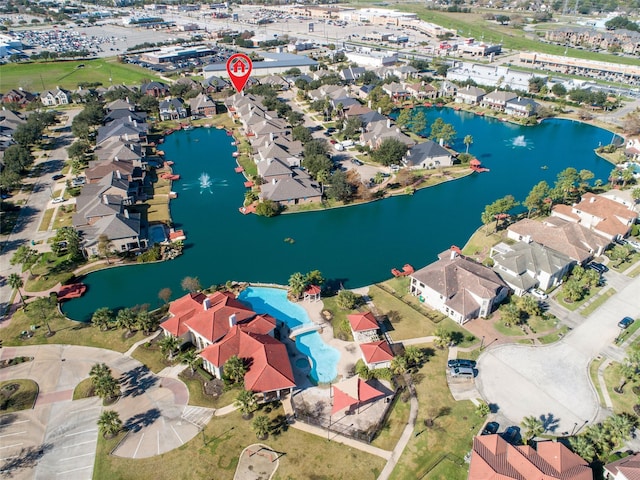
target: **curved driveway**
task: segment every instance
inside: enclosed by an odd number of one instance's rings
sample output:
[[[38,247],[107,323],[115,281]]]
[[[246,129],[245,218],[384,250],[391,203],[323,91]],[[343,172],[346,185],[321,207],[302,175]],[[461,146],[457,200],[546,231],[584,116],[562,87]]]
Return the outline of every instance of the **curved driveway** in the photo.
[[[523,417],[532,415],[542,419],[549,433],[560,434],[573,431],[587,422],[596,420],[599,410],[599,401],[589,378],[588,367],[590,361],[599,354],[604,354],[613,349],[612,343],[619,333],[618,322],[623,316],[640,317],[640,302],[637,297],[640,290],[640,276],[629,282],[625,287],[584,320],[578,313],[569,314],[580,323],[562,340],[552,345],[544,346],[505,345],[490,349],[483,353],[478,361],[477,387],[486,401],[496,406],[497,411],[515,424],[519,424]]]
[[[177,379],[158,376],[150,372],[140,362],[117,352],[90,347],[63,345],[40,345],[24,347],[7,347],[0,350],[0,357],[5,359],[17,356],[32,356],[35,360],[0,370],[0,381],[12,379],[27,378],[37,382],[40,389],[34,409],[0,417],[0,464],[4,467],[13,464],[17,478],[52,478],[63,479],[91,478],[98,432],[97,421],[103,409],[97,398],[72,401],[74,387],[87,376],[92,365],[103,362],[110,366],[116,378],[120,378],[122,395],[118,402],[108,408],[117,411],[129,433],[113,454],[133,458],[147,457],[163,453],[178,447],[195,436],[212,415],[213,410],[187,406],[189,395],[186,386]]]

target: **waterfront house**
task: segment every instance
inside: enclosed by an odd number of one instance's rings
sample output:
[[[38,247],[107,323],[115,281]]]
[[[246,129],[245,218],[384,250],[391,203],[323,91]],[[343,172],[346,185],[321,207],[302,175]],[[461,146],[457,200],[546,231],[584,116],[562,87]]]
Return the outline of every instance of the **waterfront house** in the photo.
[[[637,213],[629,207],[603,196],[590,193],[585,193],[580,202],[571,206],[561,204],[553,206],[551,215],[579,224],[610,241],[627,236],[638,217]]]
[[[399,128],[392,124],[390,119],[382,121],[371,122],[366,125],[365,130],[360,136],[360,142],[374,150],[378,148],[385,139],[392,138],[401,142],[410,147],[415,145],[415,141],[407,135],[401,132]]]
[[[280,179],[273,178],[271,182],[261,185],[261,190],[259,196],[261,200],[270,200],[284,206],[320,202],[322,198],[322,192],[319,184],[315,181],[304,171],[298,168],[294,168],[290,170],[292,174]]]
[[[425,169],[446,166],[451,166],[453,163],[453,158],[450,152],[432,140],[428,140],[412,146],[407,151],[405,155],[402,159],[402,162],[406,167],[414,169]]]
[[[354,339],[357,342],[368,342],[374,339],[378,341],[378,331],[380,327],[373,313],[369,311],[370,312],[351,314],[347,316]]]
[[[98,246],[101,236],[106,236],[110,243],[110,249],[121,253],[128,252],[135,252],[140,250],[146,248],[146,240],[140,238],[140,214],[128,213],[130,212],[124,208],[121,213],[117,213],[99,218],[94,224],[78,227],[78,230],[82,237],[82,242],[81,247],[86,257],[100,255]]]
[[[551,216],[540,221],[529,219],[523,219],[509,226],[507,230],[508,238],[527,243],[532,241],[550,248],[567,256],[579,264],[584,265],[595,256],[601,256],[610,242],[582,225]]]
[[[528,445],[511,445],[498,434],[474,436],[469,468],[468,480],[485,480],[489,479],[514,480],[593,480],[593,472],[586,461],[571,451],[563,443],[551,441],[541,441],[536,443],[535,448]]]
[[[497,111],[503,112],[506,108],[507,102],[517,98],[516,94],[512,92],[502,91],[496,90],[489,93],[483,97],[480,103],[480,107],[490,108]]]
[[[458,89],[455,95],[455,103],[463,103],[469,105],[479,105],[479,104],[486,93],[483,89],[469,85],[466,86],[466,87]]]
[[[458,323],[463,324],[471,319],[487,317],[491,311],[508,295],[508,286],[493,270],[461,255],[457,246],[440,254],[437,261],[411,274],[410,293],[418,297],[420,301],[445,314]]]
[[[389,368],[394,356],[390,346],[385,339],[372,342],[359,344],[362,358],[367,367],[371,370],[383,368]]]
[[[429,84],[425,84],[425,81],[420,83],[416,83],[410,84],[406,86],[406,91],[417,100],[436,99],[438,95],[438,90],[433,86]]]
[[[183,101],[179,98],[172,98],[170,99],[161,101],[159,104],[159,114],[162,121],[175,120],[185,118],[189,115]]]
[[[532,116],[536,114],[540,106],[537,102],[529,98],[523,97],[517,97],[506,102],[505,111],[506,114],[515,116],[520,117],[528,117]]]
[[[189,99],[190,112],[192,117],[204,117],[209,118],[216,114],[217,112],[216,104],[211,99],[208,95],[201,93],[194,98]]]
[[[172,302],[169,307],[169,318],[160,325],[166,335],[174,336],[184,342],[190,342],[196,346],[203,361],[203,368],[218,378],[222,377],[226,361],[232,356],[237,356],[245,361],[247,369],[244,379],[246,389],[269,396],[279,397],[283,393],[288,393],[296,385],[285,345],[273,338],[277,321],[269,315],[258,315],[242,303],[230,292],[215,292],[208,295],[199,292],[188,294]]]
[[[135,120],[129,122],[128,117],[115,120],[98,128],[96,139],[96,146],[100,145],[104,142],[114,138],[118,138],[125,142],[146,143],[147,139],[148,127],[147,123],[139,123]]]
[[[391,83],[382,85],[382,90],[395,102],[399,101],[403,101],[412,96],[402,84],[395,82]]]
[[[48,106],[65,105],[71,102],[71,93],[57,86],[55,90],[49,90],[45,91],[40,94],[40,100],[44,106]]]
[[[603,467],[606,473],[606,478],[609,480],[634,480],[640,478],[640,453],[635,453],[607,464]]]
[[[533,242],[528,243],[520,242],[510,245],[502,242],[491,249],[490,256],[494,261],[494,271],[506,282],[516,295],[521,296],[529,290],[535,287],[545,290],[560,284],[564,276],[568,274],[575,262],[566,255]]]

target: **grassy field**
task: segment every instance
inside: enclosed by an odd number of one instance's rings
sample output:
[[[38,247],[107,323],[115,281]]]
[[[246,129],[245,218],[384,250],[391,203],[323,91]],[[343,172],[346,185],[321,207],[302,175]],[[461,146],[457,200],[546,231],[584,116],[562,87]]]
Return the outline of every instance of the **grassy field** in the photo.
[[[615,289],[610,288],[597,298],[591,303],[582,310],[580,312],[581,315],[585,317],[589,316],[589,315],[607,301],[611,297],[617,293]]]
[[[172,362],[169,361],[167,357],[160,352],[160,349],[157,344],[151,343],[148,347],[144,344],[139,346],[133,351],[131,356],[146,366],[151,371],[156,374],[165,368],[174,364],[179,360],[175,356]]]
[[[234,403],[241,389],[239,385],[233,386],[218,396],[214,397],[210,395],[206,395],[203,391],[203,385],[202,381],[195,378],[190,378],[187,374],[186,376],[182,372],[178,378],[186,384],[189,391],[189,405],[199,406],[217,409]],[[185,371],[189,372],[188,367]]]
[[[37,383],[31,380],[24,379],[18,380],[9,380],[0,382],[0,414],[4,414],[32,408],[38,395],[39,388]]]
[[[416,391],[419,404],[418,422],[413,435],[391,476],[393,480],[416,479],[434,479],[463,480],[467,478],[468,468],[463,459],[471,448],[473,435],[477,432],[484,420],[476,415],[474,405],[469,401],[456,402],[451,395],[444,375],[448,351],[435,349],[433,354],[419,371]],[[423,421],[428,418],[434,419],[434,426],[426,427]]]
[[[240,453],[246,446],[258,442],[255,433],[250,429],[251,422],[242,420],[240,413],[234,412],[226,416],[213,418],[202,433],[181,447],[159,456],[142,459],[128,459],[111,456],[109,452],[115,447],[120,437],[105,441],[100,435],[93,477],[98,479],[107,478],[113,480],[138,479],[171,480],[202,478],[214,478],[218,480],[231,480],[234,475]],[[384,460],[344,445],[290,428],[278,434],[270,434],[267,440],[262,442],[282,454],[279,460],[279,467],[273,478],[281,480],[290,479],[328,478],[335,479],[355,478],[365,480],[374,480],[383,468]],[[283,417],[282,408],[266,414],[272,419],[272,425],[280,424]]]
[[[52,208],[48,208],[50,209],[46,209],[39,227],[38,226],[38,231],[47,231],[51,222],[51,220],[56,209]]]
[[[92,378],[86,378],[76,385],[73,394],[73,400],[77,400],[87,398],[94,396],[93,389],[93,382]]]
[[[107,87],[112,84],[125,84],[129,85],[140,84],[145,80],[154,78],[153,73],[140,67],[129,64],[121,64],[114,58],[107,58],[79,61],[69,61],[34,63],[16,63],[6,64],[1,67],[0,82],[0,92],[21,87],[29,91],[41,91],[49,89],[53,89],[57,86],[68,89],[76,89],[79,83],[93,83],[98,82]],[[85,66],[78,68],[79,64]]]
[[[620,370],[620,364],[613,362],[604,370],[604,378],[610,398],[613,404],[614,413],[627,413],[633,415],[635,415],[633,408],[638,403],[638,395],[634,394],[633,389],[640,384],[637,380],[628,382],[624,387],[622,395],[613,390],[620,384],[621,377]]]

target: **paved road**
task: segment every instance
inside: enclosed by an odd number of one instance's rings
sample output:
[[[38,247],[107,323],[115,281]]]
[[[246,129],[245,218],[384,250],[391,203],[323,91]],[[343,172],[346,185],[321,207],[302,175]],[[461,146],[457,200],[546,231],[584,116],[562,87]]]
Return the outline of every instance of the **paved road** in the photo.
[[[0,350],[0,359],[18,356],[34,356],[33,361],[0,370],[0,381],[27,377],[37,382],[40,389],[34,409],[0,417],[0,462],[3,468],[14,468],[14,478],[31,478],[42,479],[59,478],[73,480],[92,477],[98,431],[97,420],[104,409],[97,398],[71,401],[75,386],[88,375],[91,365],[100,362],[107,363],[121,383],[122,397],[110,408],[118,412],[129,433],[114,453],[127,458],[141,458],[160,454],[179,447],[197,435],[213,414],[213,410],[188,406],[189,395],[186,386],[176,378],[160,377],[150,372],[139,362],[125,355],[107,350],[87,347],[63,345],[42,345],[25,347],[7,347]]]
[[[73,201],[68,201],[62,204],[52,205],[51,200],[54,192],[63,190],[66,180],[53,181],[52,177],[62,169],[65,161],[68,157],[66,149],[72,142],[71,123],[81,109],[74,109],[64,110],[63,114],[66,118],[64,125],[58,125],[53,128],[60,134],[56,141],[55,148],[47,151],[47,156],[36,159],[35,164],[40,170],[40,176],[27,179],[25,183],[33,186],[31,193],[22,192],[16,196],[16,200],[23,199],[27,202],[22,206],[20,216],[12,233],[2,240],[0,247],[0,269],[2,276],[7,277],[12,273],[21,273],[20,267],[10,265],[10,258],[19,246],[28,244],[33,240],[41,243],[32,247],[40,251],[50,250],[45,240],[54,234],[50,228],[45,231],[38,231],[43,216],[47,208],[56,208]],[[12,290],[6,282],[0,282],[0,319],[2,319],[10,301]]]
[[[548,346],[505,345],[487,350],[478,360],[479,374],[476,381],[479,390],[488,402],[496,405],[499,413],[515,424],[519,424],[523,417],[533,415],[542,419],[546,423],[548,432],[558,434],[572,431],[588,422],[599,420],[599,402],[588,373],[588,364],[596,355],[617,349],[611,345],[620,331],[616,324],[623,316],[640,317],[640,305],[637,298],[640,287],[640,276],[630,281],[615,295],[588,317],[576,323],[576,327],[561,341]]]

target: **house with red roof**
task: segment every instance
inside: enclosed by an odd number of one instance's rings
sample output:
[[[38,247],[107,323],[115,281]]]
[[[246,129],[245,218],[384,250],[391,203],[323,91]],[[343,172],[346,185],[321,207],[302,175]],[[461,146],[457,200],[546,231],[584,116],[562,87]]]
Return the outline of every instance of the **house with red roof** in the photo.
[[[604,469],[607,475],[606,478],[610,480],[635,480],[640,479],[640,453],[636,453],[636,454],[625,457],[605,465]]]
[[[294,378],[286,347],[274,337],[277,320],[268,314],[259,315],[242,303],[230,292],[216,292],[209,295],[199,292],[188,294],[172,302],[169,307],[169,318],[160,325],[166,335],[170,335],[181,339],[183,343],[192,342],[200,352],[204,369],[219,378],[222,377],[224,365],[229,358],[234,355],[244,360],[248,368],[244,378],[245,388],[264,395],[279,398],[282,393],[291,391],[295,384]]]
[[[593,472],[586,461],[574,453],[561,443],[552,441],[538,442],[536,448],[526,445],[515,446],[508,443],[498,434],[478,436],[474,437],[469,469],[468,480],[593,480]]]
[[[443,313],[461,325],[474,318],[484,318],[507,296],[509,288],[507,284],[491,269],[461,255],[458,247],[453,247],[439,255],[439,260],[411,274],[410,293],[418,297],[420,301]]]
[[[374,342],[358,344],[361,350],[361,355],[364,362],[369,369],[389,368],[394,355],[389,344],[388,344],[386,340],[380,340]]]
[[[628,206],[603,196],[585,192],[580,202],[572,206],[564,205],[555,205],[552,209],[551,215],[574,223],[578,223],[610,241],[626,237],[629,233],[638,216],[636,212]]]
[[[379,328],[379,324],[371,311],[364,313],[359,313],[351,314],[347,316],[355,342],[367,342],[378,338],[377,332]]]

